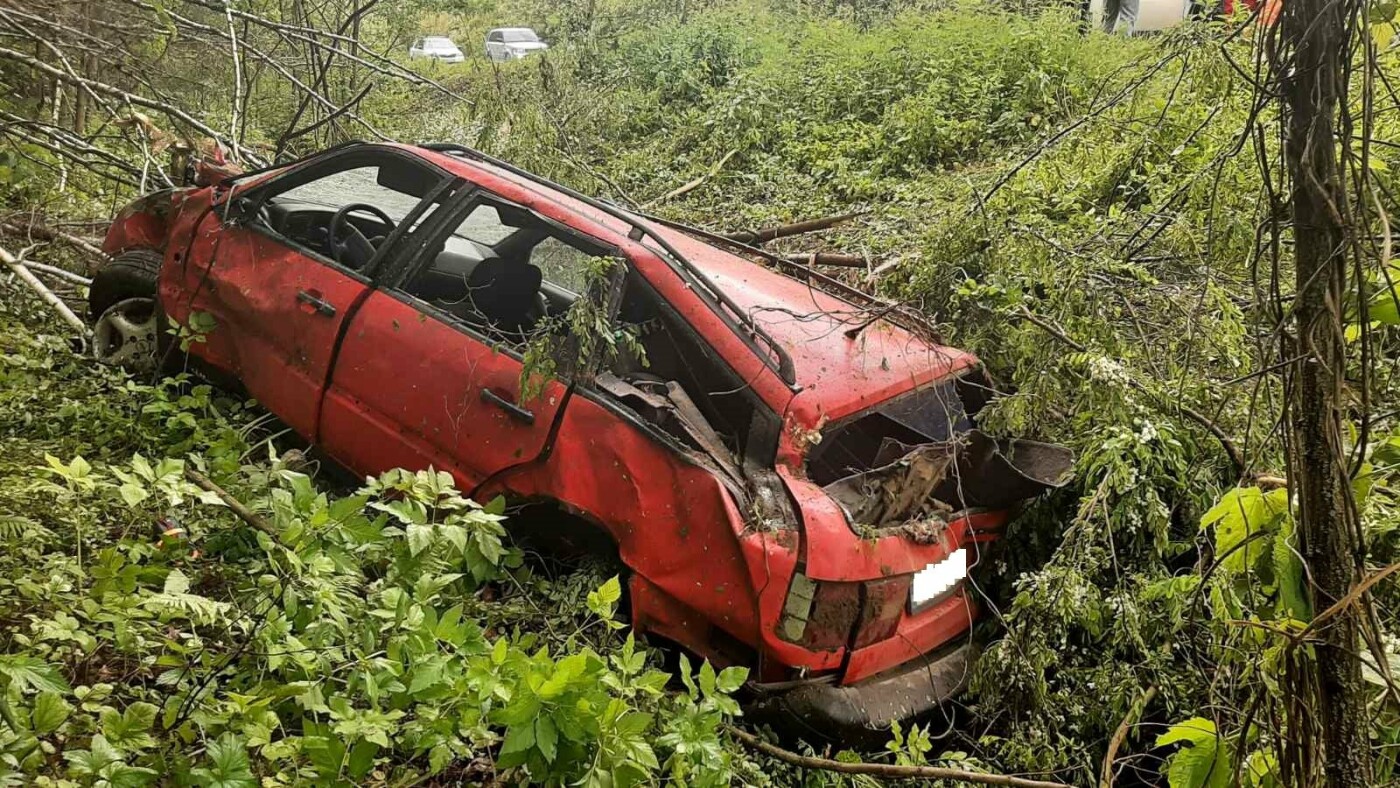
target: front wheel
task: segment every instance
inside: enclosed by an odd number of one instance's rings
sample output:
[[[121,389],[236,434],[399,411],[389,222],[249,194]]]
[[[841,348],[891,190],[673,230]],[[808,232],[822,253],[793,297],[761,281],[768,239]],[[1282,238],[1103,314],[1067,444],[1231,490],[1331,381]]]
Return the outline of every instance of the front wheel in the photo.
[[[141,249],[121,253],[94,276],[89,293],[89,313],[93,320],[93,349],[96,359],[102,363],[122,367],[136,373],[153,373],[160,363],[160,317],[157,299],[157,280],[162,260],[161,254],[155,250]]]

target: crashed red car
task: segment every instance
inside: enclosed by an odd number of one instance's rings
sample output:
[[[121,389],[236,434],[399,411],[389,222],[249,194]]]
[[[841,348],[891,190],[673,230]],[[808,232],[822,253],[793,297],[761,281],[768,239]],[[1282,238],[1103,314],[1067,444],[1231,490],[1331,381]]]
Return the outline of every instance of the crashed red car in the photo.
[[[310,443],[359,474],[432,466],[450,471],[464,490],[553,508],[553,529],[603,532],[627,568],[631,624],[719,663],[749,665],[760,706],[790,713],[816,730],[881,726],[928,711],[964,686],[974,652],[967,635],[979,611],[966,574],[1020,502],[1062,482],[1070,461],[1064,449],[1035,442],[992,439],[976,429],[974,416],[992,393],[976,357],[938,342],[908,315],[803,268],[754,263],[755,249],[599,202],[459,145],[409,146],[353,143],[284,166],[148,195],[120,212],[103,246],[114,259],[94,280],[90,304],[99,356],[109,361],[152,364],[166,324],[209,329],[189,350],[191,361],[240,385]],[[595,305],[609,326],[635,338],[618,352],[565,361],[537,396],[521,399],[523,352],[545,325],[563,357],[585,345],[556,319],[582,301]],[[598,257],[619,261],[589,283]]]

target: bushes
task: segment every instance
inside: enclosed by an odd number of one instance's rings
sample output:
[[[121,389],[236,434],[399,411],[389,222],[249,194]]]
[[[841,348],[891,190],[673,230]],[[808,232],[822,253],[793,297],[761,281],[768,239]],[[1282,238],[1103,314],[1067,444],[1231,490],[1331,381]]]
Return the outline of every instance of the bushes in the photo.
[[[682,664],[684,692],[667,692],[670,676],[614,621],[622,588],[593,567],[551,581],[524,564],[505,538],[501,501],[483,507],[461,497],[447,473],[390,471],[352,494],[328,495],[292,460],[249,460],[268,450],[249,441],[255,428],[240,407],[204,386],[142,386],[69,355],[61,345],[37,337],[0,314],[0,621],[0,784],[150,785],[162,777],[177,784],[235,786],[386,782],[428,777],[476,782],[496,773],[550,783],[633,784],[666,775],[695,785],[725,784],[748,764],[720,740],[720,724],[739,710],[730,698],[746,671]],[[253,528],[184,476],[185,465],[199,466],[259,514],[267,529]]]

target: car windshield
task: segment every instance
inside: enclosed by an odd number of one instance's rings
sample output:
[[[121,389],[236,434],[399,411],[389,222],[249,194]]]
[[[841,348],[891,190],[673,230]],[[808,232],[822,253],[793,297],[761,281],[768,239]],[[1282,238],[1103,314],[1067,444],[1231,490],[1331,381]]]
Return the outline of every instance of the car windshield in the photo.
[[[527,29],[508,29],[502,31],[502,41],[509,43],[538,42],[539,38],[533,30]]]
[[[450,49],[455,48],[454,44],[449,38],[427,38],[424,43],[426,47],[438,49]]]

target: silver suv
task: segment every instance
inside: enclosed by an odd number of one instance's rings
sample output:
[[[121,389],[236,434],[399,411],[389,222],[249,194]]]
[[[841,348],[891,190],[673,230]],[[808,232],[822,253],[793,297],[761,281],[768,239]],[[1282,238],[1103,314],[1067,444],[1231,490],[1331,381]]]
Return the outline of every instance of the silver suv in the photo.
[[[500,28],[491,30],[486,36],[485,51],[488,58],[493,61],[505,61],[523,58],[530,54],[547,50],[550,46],[541,40],[531,28],[516,27],[518,28]]]

